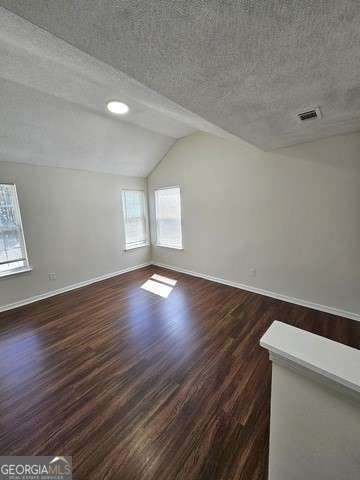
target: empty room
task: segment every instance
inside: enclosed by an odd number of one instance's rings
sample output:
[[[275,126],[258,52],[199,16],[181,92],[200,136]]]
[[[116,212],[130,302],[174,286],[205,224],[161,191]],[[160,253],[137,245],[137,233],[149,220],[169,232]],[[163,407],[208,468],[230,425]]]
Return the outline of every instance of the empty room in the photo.
[[[0,480],[360,480],[360,2],[353,0],[0,0]]]

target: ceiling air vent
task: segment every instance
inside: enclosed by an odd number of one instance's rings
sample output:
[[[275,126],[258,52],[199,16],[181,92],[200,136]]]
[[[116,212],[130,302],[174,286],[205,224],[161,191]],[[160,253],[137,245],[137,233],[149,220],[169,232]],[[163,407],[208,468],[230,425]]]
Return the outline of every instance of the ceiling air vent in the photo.
[[[306,110],[302,112],[297,114],[299,121],[304,122],[311,120],[320,119],[322,118],[322,115],[319,107],[311,109],[306,109]]]

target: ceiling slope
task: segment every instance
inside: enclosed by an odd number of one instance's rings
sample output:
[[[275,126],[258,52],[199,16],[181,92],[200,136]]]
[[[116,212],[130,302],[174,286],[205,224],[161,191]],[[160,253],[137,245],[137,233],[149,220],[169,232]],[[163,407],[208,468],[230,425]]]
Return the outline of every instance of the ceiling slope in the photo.
[[[130,176],[146,177],[174,143],[174,139],[129,123],[120,122],[86,109],[78,105],[14,82],[0,79],[0,160],[47,166],[79,169]]]
[[[110,66],[77,49],[60,39],[5,9],[0,7],[0,160],[22,162],[43,165],[84,169],[133,176],[147,176],[177,139],[199,130],[227,136],[225,132],[199,117],[189,112]],[[111,99],[119,99],[129,104],[130,112],[126,116],[117,117],[106,111],[106,102]]]
[[[120,2],[91,0],[0,0],[0,4],[84,51],[121,71],[221,128],[264,149],[268,149],[305,142],[333,134],[353,131],[360,128],[360,86],[359,82],[360,60],[360,2],[352,0],[253,0],[168,1],[124,0]],[[322,120],[300,124],[295,115],[304,109],[318,106],[322,109]]]

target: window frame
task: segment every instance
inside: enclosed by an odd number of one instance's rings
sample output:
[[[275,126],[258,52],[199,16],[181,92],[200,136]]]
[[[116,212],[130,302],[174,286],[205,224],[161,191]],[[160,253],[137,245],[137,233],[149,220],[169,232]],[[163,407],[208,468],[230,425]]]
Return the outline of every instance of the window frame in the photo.
[[[0,180],[0,185],[5,185],[12,186],[14,190],[13,200],[15,216],[20,230],[20,239],[21,249],[23,253],[22,259],[16,261],[22,261],[26,264],[21,267],[9,268],[8,270],[0,271],[0,279],[10,276],[22,273],[31,271],[32,269],[29,263],[29,259],[26,244],[24,230],[23,226],[21,213],[18,196],[16,184],[11,182],[1,182]],[[15,261],[6,262],[6,261],[1,264],[11,263],[15,263]]]
[[[182,205],[182,191],[180,185],[172,185],[170,186],[166,186],[154,188],[154,200],[155,222],[155,226],[156,240],[154,245],[157,247],[173,249],[174,250],[180,250],[180,251],[184,250],[183,233],[183,218],[182,214],[183,210]],[[159,242],[158,219],[157,197],[156,192],[158,191],[171,189],[175,189],[175,188],[179,190],[180,202],[180,219],[181,241],[181,246],[178,246],[163,244]]]
[[[124,251],[127,251],[145,247],[150,245],[149,236],[149,225],[148,208],[146,190],[139,188],[122,188],[122,210],[124,230]],[[126,236],[126,209],[125,196],[125,192],[141,192],[142,194],[144,211],[145,229],[145,242],[134,245],[127,245]]]

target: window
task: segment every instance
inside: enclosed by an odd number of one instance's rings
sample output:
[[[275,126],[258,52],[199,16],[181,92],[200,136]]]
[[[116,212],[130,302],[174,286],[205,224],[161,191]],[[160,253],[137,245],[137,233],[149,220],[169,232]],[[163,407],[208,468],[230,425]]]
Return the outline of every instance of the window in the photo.
[[[155,190],[156,227],[157,237],[157,245],[171,248],[182,249],[182,239],[181,216],[181,210],[180,187],[172,187]]]
[[[29,270],[28,260],[23,232],[20,212],[17,197],[16,186],[12,184],[0,184],[0,276],[4,276],[11,273],[16,273],[25,270]]]
[[[125,230],[125,249],[137,248],[148,244],[148,235],[147,220],[145,198],[145,194],[143,191],[133,190],[123,190],[122,194],[123,202],[123,210]]]

